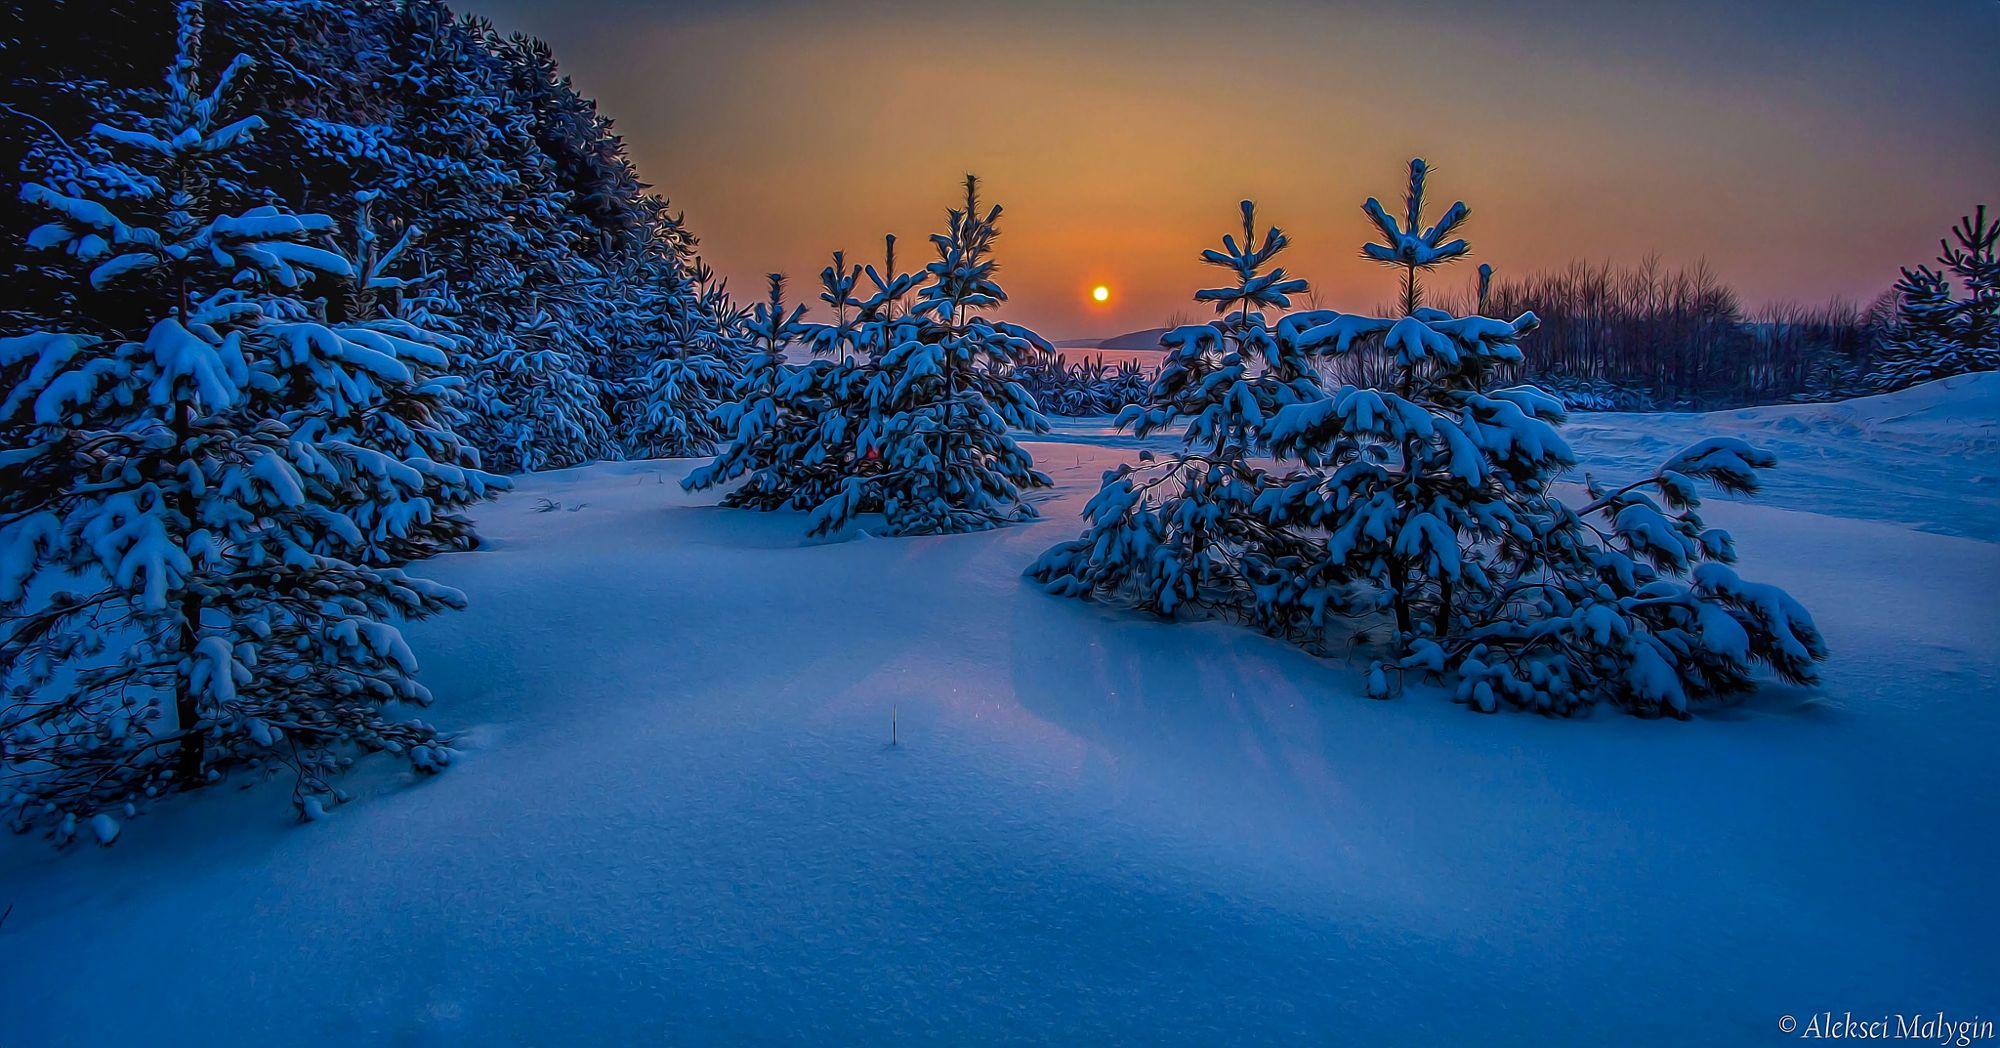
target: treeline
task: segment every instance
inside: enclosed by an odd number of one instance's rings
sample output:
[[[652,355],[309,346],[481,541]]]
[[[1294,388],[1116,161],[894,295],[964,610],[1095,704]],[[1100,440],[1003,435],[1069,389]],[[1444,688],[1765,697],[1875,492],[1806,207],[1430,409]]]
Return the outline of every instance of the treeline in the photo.
[[[1502,317],[1533,311],[1542,324],[1524,346],[1524,360],[1504,368],[1508,380],[1533,383],[1575,407],[1590,410],[1702,409],[1861,395],[1993,364],[1992,350],[1951,351],[1949,345],[1984,346],[1993,340],[1982,333],[1994,311],[1990,260],[1994,227],[1982,214],[1956,230],[1942,257],[1947,275],[1959,277],[1966,294],[1955,300],[1939,275],[1919,269],[1871,302],[1779,303],[1751,311],[1706,263],[1672,269],[1653,256],[1633,266],[1578,261],[1558,270],[1509,278],[1487,269],[1464,290],[1437,289],[1422,303],[1457,312]],[[1314,361],[1326,381],[1378,389],[1397,377],[1397,363],[1376,338],[1363,340],[1348,352]],[[1061,397],[1050,409],[1065,415],[1065,404],[1092,405],[1114,396],[1112,377],[1074,366],[1043,384]]]
[[[1421,304],[1500,318],[1534,311],[1542,323],[1524,347],[1524,360],[1503,367],[1508,381],[1533,383],[1577,409],[1601,410],[1711,409],[1753,404],[1853,397],[1995,364],[1993,251],[1996,227],[1981,212],[1955,228],[1939,259],[1943,274],[1919,267],[1871,302],[1779,303],[1751,311],[1705,262],[1673,269],[1652,256],[1633,266],[1578,261],[1558,270],[1508,277],[1486,269],[1464,290],[1436,289]],[[1045,411],[1065,415],[1115,413],[1130,397],[1139,380],[1089,363],[1049,359],[1023,370]],[[1398,363],[1377,337],[1361,339],[1349,352],[1317,358],[1313,366],[1330,383],[1377,389],[1397,379]]]
[[[1577,262],[1557,271],[1494,280],[1481,311],[1500,317],[1532,309],[1543,323],[1520,370],[1523,379],[1562,387],[1624,391],[1657,407],[1713,407],[1848,393],[1863,387],[1893,303],[1888,298],[1866,305],[1836,300],[1817,306],[1779,305],[1746,312],[1738,295],[1704,263],[1673,269],[1650,257],[1636,267]]]

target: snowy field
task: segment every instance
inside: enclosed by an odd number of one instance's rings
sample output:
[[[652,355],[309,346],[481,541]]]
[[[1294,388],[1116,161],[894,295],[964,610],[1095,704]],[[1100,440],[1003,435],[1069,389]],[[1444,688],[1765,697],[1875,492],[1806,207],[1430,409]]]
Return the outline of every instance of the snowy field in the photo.
[[[1359,697],[1360,672],[1228,625],[1164,625],[1039,592],[1019,574],[1042,548],[1078,532],[1077,510],[1130,444],[1077,421],[1032,451],[1058,483],[1038,524],[973,536],[804,544],[802,517],[721,510],[675,486],[692,462],[619,463],[533,476],[478,515],[493,548],[429,565],[472,597],[471,611],[410,630],[439,703],[430,718],[464,731],[462,760],[444,776],[414,784],[378,762],[350,779],[359,799],[321,824],[290,825],[282,786],[212,792],[131,822],[117,847],[53,854],[34,839],[0,844],[0,1045],[844,1043],[1786,1043],[1779,1017],[1824,1011],[2000,1017],[2000,913],[1992,889],[2000,816],[1999,377],[1987,374],[1855,403],[1688,416],[1583,416],[1572,431],[1578,448],[1623,475],[1712,429],[1755,436],[1785,456],[1765,504],[1712,503],[1745,552],[1745,575],[1783,585],[1814,611],[1835,653],[1817,691],[1775,688],[1687,723],[1474,715],[1429,692],[1381,703]]]
[[[1705,435],[1735,435],[1779,454],[1780,470],[1756,502],[1826,515],[1899,524],[1926,531],[2000,542],[2000,371],[1951,377],[1907,390],[1841,402],[1760,407],[1704,413],[1575,413],[1563,431],[1589,471],[1613,486],[1645,475],[1677,451]],[[1162,434],[1143,442],[1113,430],[1109,417],[1051,418],[1055,439],[1071,443],[1168,449],[1179,443],[1177,434]]]

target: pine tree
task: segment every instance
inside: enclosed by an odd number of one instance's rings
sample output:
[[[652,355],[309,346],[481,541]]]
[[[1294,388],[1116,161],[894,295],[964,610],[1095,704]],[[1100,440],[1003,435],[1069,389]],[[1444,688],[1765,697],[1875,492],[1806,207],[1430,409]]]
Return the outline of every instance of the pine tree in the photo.
[[[1323,397],[1316,370],[1299,349],[1289,322],[1272,328],[1263,310],[1289,308],[1292,296],[1308,291],[1307,283],[1271,265],[1290,243],[1284,231],[1271,226],[1259,243],[1254,203],[1241,202],[1242,234],[1224,236],[1221,249],[1204,250],[1201,259],[1235,278],[1225,286],[1196,291],[1195,300],[1212,303],[1222,317],[1212,323],[1179,326],[1162,337],[1168,354],[1144,404],[1125,406],[1115,422],[1143,437],[1185,421],[1181,450],[1161,461],[1143,452],[1140,461],[1111,471],[1084,512],[1091,525],[1082,537],[1046,551],[1027,573],[1053,592],[1121,601],[1168,618],[1196,611],[1237,615],[1273,630],[1307,637],[1324,623],[1333,594],[1296,574],[1311,549],[1297,537],[1267,526],[1253,508],[1289,481],[1251,463],[1269,418],[1281,407]]]
[[[1051,483],[1007,432],[1011,426],[1039,433],[1047,428],[1032,399],[1013,377],[1015,362],[1050,345],[1030,330],[982,315],[1005,300],[991,255],[1000,209],[979,210],[976,179],[967,176],[965,208],[950,210],[948,231],[931,238],[938,255],[920,277],[895,272],[893,238],[888,239],[885,271],[869,266],[857,274],[840,253],[822,274],[823,298],[834,315],[833,324],[803,324],[803,310],[784,313],[780,279],[773,276],[771,298],[753,314],[749,337],[759,350],[739,388],[739,401],[718,411],[718,419],[735,437],[716,461],[691,473],[683,484],[693,491],[747,475],[745,483],[725,496],[724,505],[810,510],[809,534],[838,532],[859,514],[881,512],[890,535],[979,530],[1034,516],[1021,491]],[[786,365],[780,347],[799,340],[830,358]],[[854,295],[861,274],[868,277],[876,292],[864,300]]]
[[[1871,383],[1879,388],[1894,389],[1963,373],[2000,368],[2000,238],[2000,221],[1988,222],[1983,205],[1952,229],[1952,240],[1941,240],[1938,260],[1944,272],[1924,266],[1905,270],[1895,287],[1896,321],[1883,337],[1881,357]],[[1966,297],[1956,297],[1946,272],[1961,279]]]
[[[395,623],[463,605],[463,596],[395,567],[405,558],[470,539],[457,508],[499,483],[471,469],[442,423],[450,384],[436,378],[447,361],[434,336],[391,318],[333,320],[299,293],[305,284],[344,283],[348,304],[376,290],[330,242],[334,220],[268,205],[228,210],[233,156],[265,121],[227,116],[228,93],[249,63],[230,62],[208,92],[198,90],[200,7],[184,3],[162,113],[138,127],[99,126],[96,137],[116,169],[62,188],[30,181],[22,199],[49,217],[27,240],[87,286],[103,309],[69,329],[34,330],[0,339],[0,580],[0,675],[9,689],[0,728],[0,800],[16,827],[43,826],[60,843],[87,827],[105,844],[148,799],[214,781],[233,768],[292,769],[297,809],[310,817],[341,796],[330,780],[357,747],[396,753],[421,772],[444,767],[449,752],[433,729],[397,711],[430,701]]]
[[[1986,351],[1986,368],[2000,364],[2000,220],[1988,221],[1985,205],[1979,205],[1972,216],[1964,216],[1951,231],[1953,241],[1942,241],[1938,261],[1961,280],[1967,296],[1960,304],[1960,324],[1962,344],[1970,349]]]
[[[981,212],[976,176],[966,176],[964,206],[948,211],[948,230],[930,238],[937,255],[907,312],[888,323],[887,348],[876,361],[882,381],[870,383],[866,417],[858,421],[860,453],[880,457],[882,470],[849,482],[838,505],[823,507],[816,527],[837,528],[862,506],[879,500],[889,534],[924,534],[981,530],[1036,516],[1022,499],[1023,491],[1052,484],[1008,433],[1009,426],[1035,433],[1047,431],[1047,421],[1012,374],[1015,363],[1031,352],[1051,352],[1051,344],[1029,329],[983,315],[1007,299],[996,279],[994,249],[1001,209],[997,204]]]
[[[692,471],[682,484],[690,491],[711,487],[742,477],[747,478],[723,498],[723,506],[763,509],[807,508],[799,469],[814,441],[817,421],[797,402],[796,369],[787,363],[787,351],[795,339],[804,309],[786,303],[784,275],[768,274],[766,299],[753,305],[740,333],[749,356],[745,370],[733,388],[736,399],[716,408],[711,418],[730,441],[714,460]]]
[[[1561,402],[1533,387],[1493,388],[1495,374],[1522,361],[1519,341],[1537,327],[1537,317],[1457,317],[1422,305],[1421,272],[1467,253],[1463,240],[1446,240],[1470,212],[1457,203],[1436,226],[1421,226],[1427,166],[1416,160],[1401,224],[1371,199],[1364,209],[1384,238],[1364,254],[1402,270],[1403,316],[1385,319],[1316,309],[1289,315],[1269,333],[1245,310],[1236,352],[1227,352],[1227,333],[1188,332],[1174,339],[1176,378],[1163,375],[1150,406],[1126,415],[1149,422],[1191,416],[1186,450],[1162,471],[1142,461],[1111,472],[1086,510],[1092,530],[1044,555],[1029,571],[1055,593],[1123,599],[1166,615],[1191,604],[1229,613],[1318,649],[1329,648],[1338,627],[1358,640],[1388,630],[1388,665],[1378,662],[1366,677],[1369,695],[1390,695],[1389,670],[1449,678],[1460,700],[1485,711],[1504,704],[1564,714],[1604,700],[1640,714],[1686,715],[1694,701],[1751,687],[1760,665],[1793,682],[1809,682],[1826,649],[1807,612],[1781,590],[1736,576],[1732,541],[1700,520],[1697,481],[1748,494],[1775,459],[1737,440],[1716,437],[1690,446],[1652,475],[1571,509],[1555,494],[1555,484],[1577,461],[1557,429],[1564,417]],[[1318,389],[1296,362],[1380,345],[1395,371],[1383,388]],[[1247,295],[1258,273],[1247,225],[1245,240],[1216,254],[1238,272],[1236,296]],[[1299,468],[1277,479],[1246,465],[1231,449],[1261,444]],[[1266,344],[1269,398],[1258,395],[1240,358]],[[1206,301],[1241,302],[1229,288],[1201,293]]]
[[[1297,458],[1321,474],[1258,507],[1273,525],[1325,532],[1322,574],[1359,583],[1389,615],[1401,667],[1456,675],[1458,698],[1484,711],[1506,703],[1557,714],[1605,700],[1640,713],[1685,715],[1693,701],[1748,687],[1760,662],[1792,681],[1809,681],[1826,648],[1804,609],[1777,588],[1745,582],[1726,566],[1736,558],[1728,533],[1703,525],[1696,481],[1747,494],[1774,457],[1729,438],[1705,440],[1674,456],[1659,473],[1572,510],[1552,487],[1577,460],[1556,428],[1565,418],[1560,402],[1532,386],[1492,389],[1495,373],[1522,360],[1518,342],[1539,324],[1532,312],[1509,320],[1452,316],[1420,305],[1419,270],[1466,253],[1463,241],[1442,241],[1470,213],[1461,203],[1419,234],[1426,166],[1412,162],[1406,224],[1397,227],[1371,199],[1366,210],[1389,243],[1369,245],[1366,255],[1404,269],[1406,315],[1392,319],[1324,312],[1291,317],[1306,351],[1342,353],[1379,336],[1399,370],[1392,389],[1341,388],[1328,399],[1281,408],[1267,432],[1277,454]]]
[[[408,266],[429,278],[421,294],[427,325],[453,334],[450,370],[466,379],[460,431],[495,469],[544,469],[624,454],[627,437],[651,442],[643,453],[705,453],[702,395],[726,391],[738,367],[694,347],[717,342],[728,300],[707,290],[655,294],[669,259],[685,276],[698,266],[692,237],[639,182],[610,123],[562,77],[545,44],[499,33],[484,19],[455,17],[443,0],[286,0],[282,3],[209,1],[206,35],[220,53],[252,56],[238,82],[257,99],[267,126],[213,165],[211,193],[234,209],[279,202],[300,212],[330,213],[351,243],[349,204],[359,192],[380,192],[373,217],[384,228],[424,227]],[[88,134],[93,122],[127,126],[126,110],[146,105],[170,56],[172,5],[56,0],[15,15],[19,41],[0,80],[0,156],[58,188],[114,170]],[[0,246],[12,294],[0,311],[22,325],[75,314],[66,284],[44,280],[40,262]],[[692,370],[662,375],[666,399],[650,397],[645,375],[663,356],[684,358]],[[22,244],[29,209],[0,207],[0,243]],[[648,400],[649,426],[628,409],[635,398]],[[650,332],[642,344],[621,337],[635,329]],[[676,401],[694,411],[663,414]]]
[[[616,386],[621,390],[613,411],[622,451],[629,458],[674,457],[713,454],[722,437],[713,420],[714,411],[727,400],[743,369],[741,344],[730,332],[732,307],[710,270],[697,259],[685,269],[679,256],[654,254],[656,260],[639,272],[638,285],[611,315],[611,327],[623,326],[629,334],[612,342],[636,346],[632,363],[615,365],[616,371],[633,377]]]

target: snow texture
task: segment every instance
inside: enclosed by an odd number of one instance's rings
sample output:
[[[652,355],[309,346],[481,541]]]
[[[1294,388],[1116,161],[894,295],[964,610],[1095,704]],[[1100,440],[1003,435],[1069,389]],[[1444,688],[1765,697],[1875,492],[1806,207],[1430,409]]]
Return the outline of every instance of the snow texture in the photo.
[[[1999,605],[2000,545],[1857,518],[1848,508],[1897,496],[1901,460],[1818,459],[1859,494],[1816,514],[1781,470],[1759,504],[1710,502],[1705,515],[1757,551],[1757,573],[1813,607],[1835,653],[1813,693],[1777,686],[1684,723],[1468,716],[1432,689],[1369,702],[1366,671],[1230,625],[1166,625],[1044,595],[1017,575],[1038,550],[1068,533],[1103,471],[1135,455],[1128,441],[1030,444],[1058,485],[1038,524],[971,535],[895,540],[805,543],[803,514],[721,512],[675,484],[692,461],[610,464],[533,476],[477,517],[495,547],[427,565],[470,596],[469,611],[406,630],[451,723],[469,727],[450,773],[426,779],[378,760],[346,778],[358,800],[303,828],[284,817],[283,785],[189,797],[128,825],[116,847],[55,854],[33,838],[0,845],[1,951],[0,992],[26,1005],[0,1014],[0,1043],[36,1045],[185,1044],[921,1041],[1504,1043],[1766,1043],[1780,1015],[1835,1009],[1989,1011],[2000,923],[1988,887],[2000,807]],[[1842,406],[1880,430],[1995,417],[2000,387],[1983,376]],[[1629,419],[1636,439],[1683,445],[1674,419]],[[1834,452],[1852,438],[1827,428],[1794,434],[1799,449]],[[1938,495],[1990,498],[1963,470]],[[1729,431],[1732,412],[1691,422],[1701,432]]]

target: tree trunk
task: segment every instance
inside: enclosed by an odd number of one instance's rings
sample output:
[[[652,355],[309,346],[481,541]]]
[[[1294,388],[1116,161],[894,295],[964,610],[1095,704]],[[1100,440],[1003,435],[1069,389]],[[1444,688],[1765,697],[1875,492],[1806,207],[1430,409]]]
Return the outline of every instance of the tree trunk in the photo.
[[[1392,554],[1389,564],[1389,572],[1395,613],[1399,635],[1398,641],[1399,653],[1407,655],[1410,649],[1410,642],[1414,635],[1411,611],[1408,602],[1406,590],[1407,577],[1402,560]]]
[[[176,684],[175,707],[178,728],[183,733],[176,756],[175,781],[183,789],[192,788],[203,783],[204,743],[200,732],[193,730],[199,721],[199,700],[191,688],[189,676],[183,674]],[[183,659],[191,657],[197,644],[202,608],[198,598],[191,589],[185,590],[179,602],[178,650]],[[190,487],[184,482],[174,497],[176,515],[181,518],[182,526],[192,531],[195,517],[195,498]],[[175,413],[173,426],[177,448],[185,450],[192,437],[192,408],[182,404]]]

